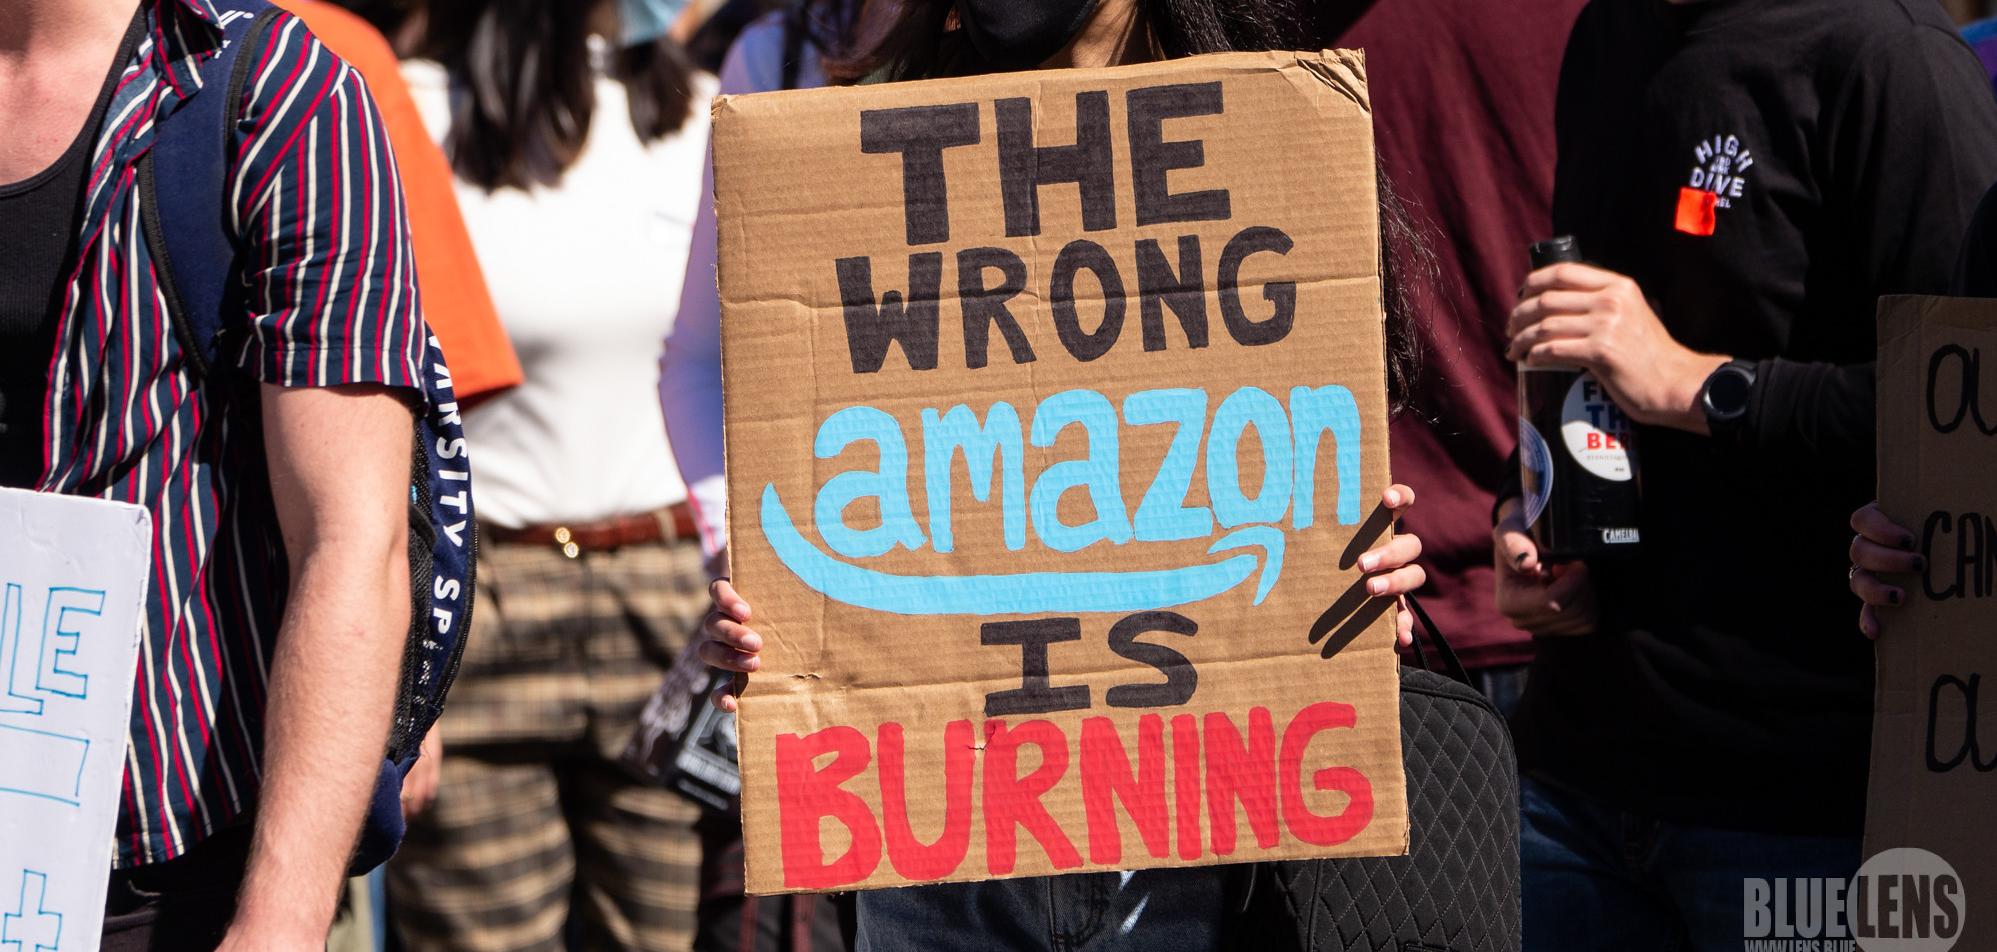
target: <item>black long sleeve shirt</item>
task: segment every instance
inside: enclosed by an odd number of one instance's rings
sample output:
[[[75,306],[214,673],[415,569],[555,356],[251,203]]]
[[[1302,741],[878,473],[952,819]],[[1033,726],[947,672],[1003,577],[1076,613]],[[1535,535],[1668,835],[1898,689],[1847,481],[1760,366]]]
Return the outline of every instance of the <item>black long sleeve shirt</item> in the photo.
[[[1935,4],[1918,0],[1718,0],[1675,6],[1659,0],[1595,0],[1577,22],[1562,70],[1557,111],[1556,232],[1575,234],[1592,261],[1635,278],[1675,339],[1695,350],[1756,360],[1759,381],[1741,433],[1729,440],[1652,427],[1637,433],[1644,503],[1642,552],[1631,561],[1592,565],[1603,624],[1594,636],[1544,640],[1516,726],[1523,767],[1536,775],[1665,819],[1748,830],[1858,833],[1863,823],[1873,664],[1846,582],[1849,513],[1873,495],[1875,305],[1882,293],[1947,291],[1963,235],[1980,197],[1997,177],[1997,107],[1980,67]]]

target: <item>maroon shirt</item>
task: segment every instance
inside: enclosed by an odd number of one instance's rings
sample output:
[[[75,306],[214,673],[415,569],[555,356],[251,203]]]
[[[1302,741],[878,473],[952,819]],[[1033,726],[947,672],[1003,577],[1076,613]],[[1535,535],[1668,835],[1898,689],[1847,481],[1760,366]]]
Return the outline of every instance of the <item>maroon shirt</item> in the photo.
[[[1516,438],[1514,370],[1503,354],[1505,321],[1527,269],[1526,245],[1549,236],[1555,149],[1553,118],[1556,82],[1564,48],[1582,0],[1376,0],[1347,27],[1328,23],[1336,45],[1366,50],[1379,160],[1439,260],[1436,276],[1413,275],[1415,321],[1424,352],[1410,407],[1391,428],[1392,473],[1419,495],[1405,526],[1423,539],[1429,583],[1420,600],[1471,668],[1526,662],[1533,655],[1530,639],[1495,612],[1490,512],[1495,488]],[[1329,3],[1324,17],[1351,19],[1359,2]]]

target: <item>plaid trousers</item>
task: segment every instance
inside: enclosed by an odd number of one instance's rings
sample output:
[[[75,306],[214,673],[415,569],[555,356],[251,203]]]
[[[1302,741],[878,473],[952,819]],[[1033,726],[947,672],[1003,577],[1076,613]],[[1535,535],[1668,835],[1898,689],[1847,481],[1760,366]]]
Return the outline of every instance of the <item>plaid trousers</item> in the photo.
[[[534,950],[587,949],[688,950],[692,944],[701,855],[694,827],[700,809],[680,795],[639,780],[617,762],[643,706],[707,609],[706,579],[698,544],[689,539],[566,556],[552,545],[492,544],[481,553],[476,604],[467,652],[441,721],[445,749],[439,793],[430,811],[412,821],[404,848],[389,867],[391,912],[398,935],[410,950]]]

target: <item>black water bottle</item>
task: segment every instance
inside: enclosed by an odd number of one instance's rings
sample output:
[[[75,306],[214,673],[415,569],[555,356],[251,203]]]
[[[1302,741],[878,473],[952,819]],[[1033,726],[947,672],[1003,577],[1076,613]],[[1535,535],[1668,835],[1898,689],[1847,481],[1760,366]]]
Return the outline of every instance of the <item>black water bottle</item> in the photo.
[[[1591,373],[1576,367],[1532,366],[1518,364],[1520,453],[1524,516],[1544,563],[1612,558],[1633,553],[1639,545],[1640,484],[1632,421],[1618,408]],[[1582,261],[1578,244],[1572,236],[1560,236],[1528,247],[1534,271],[1556,263]]]

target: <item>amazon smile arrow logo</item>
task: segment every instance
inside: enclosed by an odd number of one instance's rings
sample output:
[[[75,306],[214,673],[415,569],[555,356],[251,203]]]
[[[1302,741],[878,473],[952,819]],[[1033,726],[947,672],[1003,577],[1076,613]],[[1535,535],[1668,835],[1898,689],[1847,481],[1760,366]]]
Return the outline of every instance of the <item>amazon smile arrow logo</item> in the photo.
[[[965,614],[982,615],[1143,611],[1185,605],[1220,596],[1257,574],[1258,559],[1251,550],[1215,562],[1167,570],[1054,572],[952,576],[897,575],[863,568],[840,560],[823,551],[801,535],[772,485],[765,485],[759,514],[762,531],[781,561],[808,586],[834,600],[870,610],[907,615]],[[1260,605],[1280,577],[1285,547],[1284,533],[1270,525],[1242,526],[1215,541],[1208,553],[1261,549],[1264,558],[1253,602]]]
[[[981,418],[967,405],[921,411],[919,452],[912,452],[899,419],[873,406],[847,406],[826,417],[813,440],[814,457],[835,460],[856,445],[870,445],[876,465],[842,469],[821,484],[809,511],[817,542],[802,535],[771,482],[762,489],[756,521],[783,565],[811,588],[833,600],[872,610],[908,615],[982,615],[1149,611],[1213,599],[1255,578],[1254,604],[1261,604],[1281,577],[1288,530],[1309,531],[1317,519],[1317,460],[1323,447],[1334,457],[1335,517],[1341,526],[1358,523],[1361,444],[1357,404],[1345,387],[1293,387],[1286,402],[1257,387],[1242,387],[1225,396],[1209,418],[1210,395],[1198,388],[1149,389],[1126,396],[1120,407],[1098,391],[1077,388],[1049,395],[1026,418],[1005,401],[992,403]],[[897,575],[863,567],[863,562],[897,549],[955,552],[955,510],[972,501],[998,504],[1004,549],[1023,554],[1030,534],[1052,552],[1073,553],[1104,542],[1112,546],[1214,539],[1206,551],[1213,561],[1168,569],[1018,572],[961,576]],[[1167,448],[1141,492],[1133,511],[1126,503],[1121,431],[1126,427],[1167,427]],[[1025,447],[1049,448],[1071,427],[1083,432],[1086,453],[1050,463],[1029,481],[1024,468]],[[1250,441],[1262,459],[1260,485],[1252,495],[1244,485],[1238,456]],[[1074,525],[1062,520],[1059,501],[1070,492],[1086,497],[1094,518]],[[881,516],[873,527],[855,528],[843,520],[849,505],[871,500]],[[917,518],[908,488],[920,484],[927,494],[927,524]],[[961,456],[969,480],[958,484],[951,470]]]

